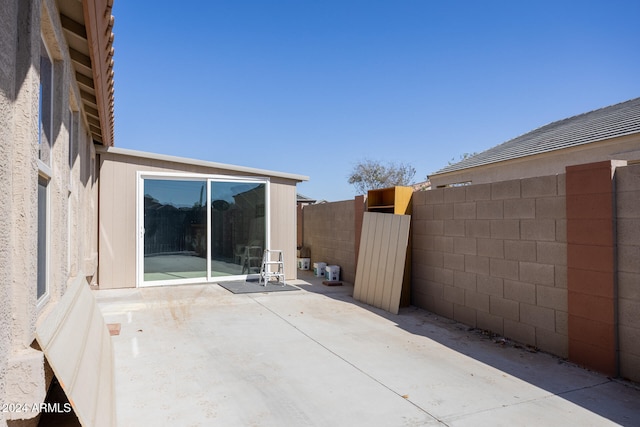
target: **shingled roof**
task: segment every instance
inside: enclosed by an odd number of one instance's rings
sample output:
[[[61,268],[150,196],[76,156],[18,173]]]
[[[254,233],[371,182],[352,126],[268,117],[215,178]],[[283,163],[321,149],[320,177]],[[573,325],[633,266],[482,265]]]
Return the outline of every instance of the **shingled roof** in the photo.
[[[573,147],[622,136],[640,133],[640,98],[635,98],[627,101],[557,121],[546,125],[444,168],[432,174],[436,175],[504,161]]]

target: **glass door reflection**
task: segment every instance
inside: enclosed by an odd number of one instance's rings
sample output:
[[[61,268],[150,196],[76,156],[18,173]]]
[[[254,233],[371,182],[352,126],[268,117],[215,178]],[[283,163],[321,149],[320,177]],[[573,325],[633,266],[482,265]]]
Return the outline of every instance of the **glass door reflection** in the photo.
[[[211,277],[255,274],[260,272],[263,251],[265,247],[265,235],[266,225],[265,208],[266,202],[265,183],[244,182],[211,181],[211,228],[210,232],[211,250]]]
[[[207,180],[144,179],[144,281],[161,281],[187,279],[207,279],[207,219],[206,214]]]

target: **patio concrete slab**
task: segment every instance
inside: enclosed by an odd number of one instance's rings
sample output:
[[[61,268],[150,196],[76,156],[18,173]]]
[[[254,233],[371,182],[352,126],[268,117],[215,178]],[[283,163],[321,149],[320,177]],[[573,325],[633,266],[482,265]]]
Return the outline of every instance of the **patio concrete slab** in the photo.
[[[214,284],[100,291],[95,293],[107,323],[121,323],[121,335],[113,336],[117,417],[119,426],[156,425],[364,426],[601,425],[640,425],[640,390],[633,385],[609,379],[551,356],[491,340],[456,323],[415,308],[405,308],[396,316],[356,302],[351,298],[352,286],[328,287],[321,284],[321,279],[308,275],[302,280],[288,282],[302,289],[298,291],[235,295]]]

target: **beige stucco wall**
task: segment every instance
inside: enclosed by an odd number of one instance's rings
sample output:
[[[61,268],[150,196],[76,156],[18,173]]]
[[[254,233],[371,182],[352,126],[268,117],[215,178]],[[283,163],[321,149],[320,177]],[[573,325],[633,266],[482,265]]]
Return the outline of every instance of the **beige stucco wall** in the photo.
[[[33,113],[37,106],[38,70],[34,60],[39,54],[39,39],[33,35],[39,33],[39,9],[27,2],[19,5],[16,0],[10,4],[2,22],[2,51],[8,53],[2,61],[3,72],[0,76],[2,91],[0,99],[2,125],[0,129],[2,133],[0,148],[1,174],[0,186],[2,217],[0,224],[2,231],[0,269],[3,297],[0,301],[0,323],[3,337],[0,341],[0,401],[9,402],[12,397],[20,397],[14,375],[27,379],[26,398],[42,398],[43,389],[42,356],[29,350],[35,328],[36,314],[36,266],[37,182],[38,170],[36,162],[37,154],[37,118]],[[1,419],[14,417],[10,414],[1,413]],[[22,38],[23,44],[17,45],[18,37]]]
[[[17,6],[17,1],[7,3],[4,10],[0,15],[0,139],[0,195],[0,219],[0,284],[0,318],[0,373],[0,401],[5,401],[7,390],[6,384],[9,356],[11,351],[12,321],[12,307],[11,303],[13,272],[11,257],[11,245],[15,237],[11,232],[13,199],[7,195],[12,194],[13,153],[14,149],[14,143],[4,143],[15,140],[13,121],[16,96],[16,85],[21,85],[22,81],[15,74],[18,69],[16,65]],[[28,69],[30,64],[28,62],[19,67]],[[0,417],[0,423],[4,421],[3,413]]]
[[[640,160],[640,135],[636,134],[570,148],[501,162],[443,174],[435,174],[429,176],[433,189],[451,184],[467,182],[478,184],[558,174],[564,173],[566,166],[583,164],[606,160]]]
[[[214,174],[233,176],[248,176],[265,177],[264,175],[252,174],[242,171],[236,171],[147,157],[118,154],[111,152],[100,152],[100,167],[99,264],[99,284],[101,289],[128,287],[136,287],[136,217],[137,213],[136,192],[138,172],[156,172]],[[296,279],[296,180],[270,176],[270,248],[284,250],[286,279]]]
[[[279,178],[271,178],[270,193],[270,215],[271,229],[270,236],[272,249],[284,249],[286,279],[297,279],[297,242],[296,187],[295,182]]]
[[[68,124],[69,108],[77,110],[80,97],[54,1],[7,0],[3,2],[0,19],[0,207],[0,326],[0,402],[39,403],[47,393],[43,354],[32,347],[36,323],[55,306],[74,277],[95,274],[97,245],[95,176],[91,174],[91,158],[94,148],[83,120],[78,127],[78,148],[73,159],[73,168],[69,166],[69,133]],[[43,168],[38,161],[38,124],[40,49],[40,34],[48,45],[54,64],[53,142],[49,160]],[[49,226],[48,269],[49,287],[48,296],[38,304],[36,295],[38,242],[38,175],[49,174]],[[36,417],[31,413],[1,413],[0,420]]]

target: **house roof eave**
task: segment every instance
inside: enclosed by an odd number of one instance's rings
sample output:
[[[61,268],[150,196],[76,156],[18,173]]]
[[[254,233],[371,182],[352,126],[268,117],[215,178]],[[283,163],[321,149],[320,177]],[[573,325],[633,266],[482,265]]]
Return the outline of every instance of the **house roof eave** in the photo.
[[[248,173],[252,175],[281,178],[301,182],[308,181],[309,177],[304,175],[294,174],[235,165],[182,157],[161,154],[121,148],[113,147],[98,147],[96,152],[102,153],[126,156],[148,159],[199,166],[210,168],[225,170],[232,172]]]

